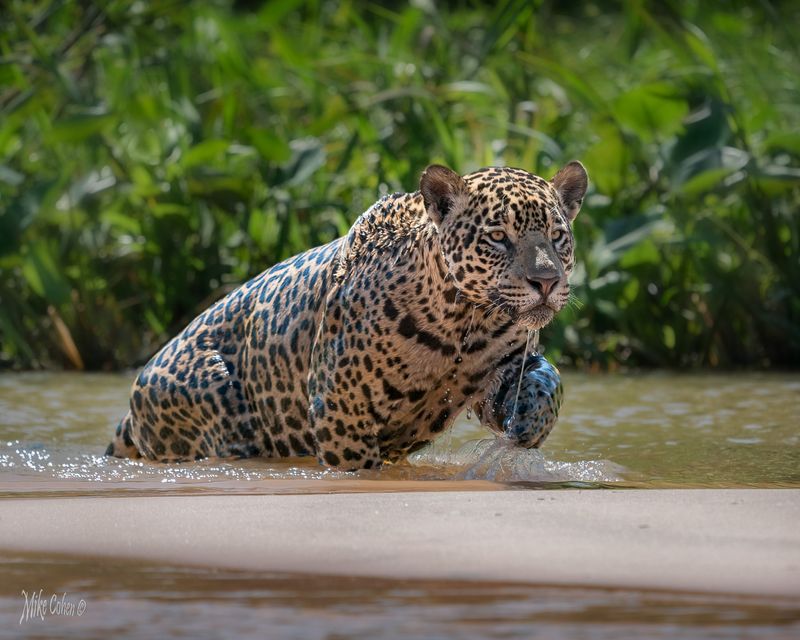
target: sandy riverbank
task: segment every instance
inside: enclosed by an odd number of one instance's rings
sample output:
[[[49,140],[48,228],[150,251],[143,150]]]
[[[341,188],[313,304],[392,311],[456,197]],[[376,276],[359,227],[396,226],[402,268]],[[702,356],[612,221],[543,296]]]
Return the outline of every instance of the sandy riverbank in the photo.
[[[541,584],[663,589],[762,595],[800,596],[800,490],[759,490],[529,491],[310,495],[105,497],[10,499],[0,501],[0,550],[137,558],[171,563],[281,572],[434,579],[458,579]]]

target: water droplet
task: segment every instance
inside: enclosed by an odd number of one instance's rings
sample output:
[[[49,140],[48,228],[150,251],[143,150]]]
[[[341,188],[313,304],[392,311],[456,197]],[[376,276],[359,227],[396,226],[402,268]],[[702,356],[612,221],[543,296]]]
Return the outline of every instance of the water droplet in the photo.
[[[517,386],[515,399],[512,412],[512,416],[516,415],[516,410],[520,392],[524,372],[524,368],[522,365],[520,369],[520,374]],[[534,330],[529,330],[527,336],[525,350],[523,353],[522,362],[524,363],[527,356],[528,351]],[[538,330],[536,330],[536,340],[538,343]]]

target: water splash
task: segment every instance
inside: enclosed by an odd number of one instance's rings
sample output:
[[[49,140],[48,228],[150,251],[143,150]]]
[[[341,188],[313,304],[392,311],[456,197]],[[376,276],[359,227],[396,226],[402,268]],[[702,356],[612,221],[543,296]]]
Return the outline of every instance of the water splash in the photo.
[[[474,440],[467,442],[455,451],[438,443],[409,456],[409,462],[415,466],[432,466],[455,467],[454,478],[466,480],[487,480],[501,482],[578,482],[594,483],[621,482],[625,468],[607,460],[585,460],[574,462],[551,460],[539,449],[526,449],[515,445],[506,439],[498,438]]]
[[[97,490],[148,487],[168,485],[176,490],[190,490],[194,486],[218,486],[230,490],[248,491],[253,488],[238,483],[259,483],[260,489],[269,492],[278,490],[263,483],[275,480],[348,480],[371,479],[482,480],[502,482],[611,482],[620,480],[621,468],[602,460],[564,462],[547,459],[541,451],[519,448],[503,438],[470,441],[455,450],[450,430],[432,446],[411,455],[403,469],[390,467],[383,471],[350,473],[331,470],[319,466],[314,459],[281,461],[257,459],[229,461],[208,460],[179,464],[167,464],[138,460],[110,458],[103,455],[81,452],[76,448],[63,448],[11,441],[0,443],[0,490],[13,492],[49,489]]]
[[[254,481],[278,479],[299,479],[303,480],[347,478],[349,474],[324,468],[311,458],[301,461],[262,460],[258,459],[228,461],[213,459],[177,464],[166,464],[150,461],[114,458],[99,454],[86,453],[75,447],[49,447],[36,443],[22,443],[18,440],[0,443],[0,482],[10,480],[18,484],[28,481],[85,481],[108,484],[137,482],[176,483],[214,482],[223,480]]]

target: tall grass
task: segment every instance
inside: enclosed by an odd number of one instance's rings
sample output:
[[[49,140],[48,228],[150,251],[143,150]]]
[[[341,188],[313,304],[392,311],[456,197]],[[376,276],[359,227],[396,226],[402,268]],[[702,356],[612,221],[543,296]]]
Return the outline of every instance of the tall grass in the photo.
[[[140,363],[205,305],[276,261],[343,233],[354,218],[384,192],[415,189],[421,169],[435,161],[465,172],[492,163],[518,166],[548,176],[572,157],[584,160],[592,179],[591,193],[576,223],[580,268],[574,279],[579,303],[542,337],[558,360],[582,366],[796,366],[800,361],[800,276],[798,212],[800,201],[800,99],[796,4],[740,3],[568,3],[503,0],[491,8],[463,3],[269,2],[12,2],[5,4],[0,30],[0,362],[16,367],[118,368]]]

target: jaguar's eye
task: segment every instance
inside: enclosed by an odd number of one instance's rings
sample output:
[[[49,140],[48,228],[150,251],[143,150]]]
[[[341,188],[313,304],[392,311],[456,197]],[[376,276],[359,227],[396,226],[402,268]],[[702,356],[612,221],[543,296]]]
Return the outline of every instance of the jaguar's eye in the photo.
[[[551,239],[553,243],[558,243],[563,239],[565,234],[564,234],[563,230],[559,229],[557,229],[553,231],[551,235]]]
[[[505,232],[499,229],[495,229],[488,232],[488,238],[493,242],[498,243],[502,243],[506,240],[507,236]]]

